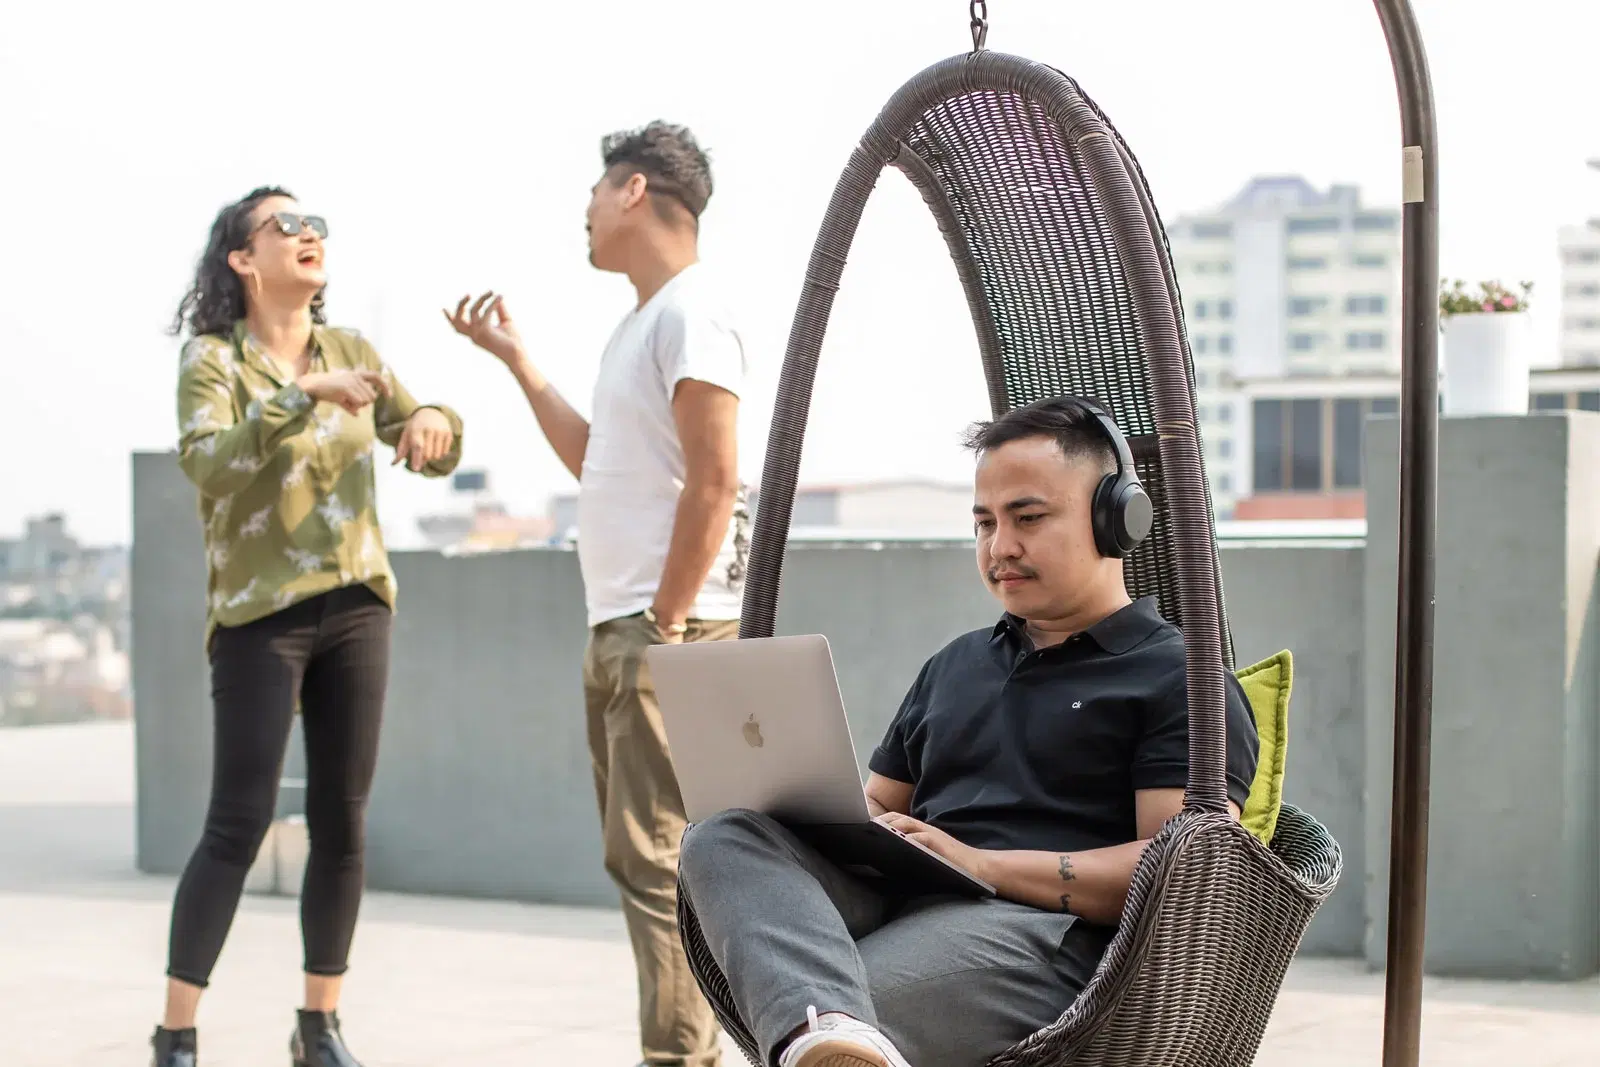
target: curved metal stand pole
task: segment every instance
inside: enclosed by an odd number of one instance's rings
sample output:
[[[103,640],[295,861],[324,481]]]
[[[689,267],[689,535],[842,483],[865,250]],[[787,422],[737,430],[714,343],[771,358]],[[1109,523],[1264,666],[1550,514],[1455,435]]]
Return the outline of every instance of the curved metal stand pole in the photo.
[[[1438,391],[1438,221],[1435,111],[1425,52],[1409,0],[1373,0],[1389,45],[1401,109],[1404,159],[1403,326],[1395,729],[1390,853],[1383,1067],[1415,1067],[1419,1059],[1427,867],[1433,655]]]

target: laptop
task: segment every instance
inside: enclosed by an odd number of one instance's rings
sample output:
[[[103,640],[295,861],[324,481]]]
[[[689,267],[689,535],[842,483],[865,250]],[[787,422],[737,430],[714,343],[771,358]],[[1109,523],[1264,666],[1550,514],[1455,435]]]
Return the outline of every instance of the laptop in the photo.
[[[971,897],[994,897],[994,887],[870,816],[829,644],[822,634],[649,646],[646,655],[688,820],[695,823],[732,808],[750,809],[771,816],[846,870],[905,895],[953,894]]]

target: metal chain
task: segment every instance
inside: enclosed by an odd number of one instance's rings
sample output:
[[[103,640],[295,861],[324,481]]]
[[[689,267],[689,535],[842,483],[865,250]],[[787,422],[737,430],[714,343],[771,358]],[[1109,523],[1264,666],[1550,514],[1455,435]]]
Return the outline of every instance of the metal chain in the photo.
[[[969,0],[969,9],[974,52],[984,50],[988,30],[987,11],[987,0]]]

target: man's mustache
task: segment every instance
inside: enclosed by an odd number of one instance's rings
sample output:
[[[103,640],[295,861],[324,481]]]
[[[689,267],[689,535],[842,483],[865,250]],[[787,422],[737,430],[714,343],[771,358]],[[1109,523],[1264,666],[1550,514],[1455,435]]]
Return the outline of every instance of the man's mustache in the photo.
[[[1004,578],[1034,578],[1038,577],[1037,571],[1024,565],[1016,564],[998,565],[988,568],[987,577],[990,583],[997,583]]]

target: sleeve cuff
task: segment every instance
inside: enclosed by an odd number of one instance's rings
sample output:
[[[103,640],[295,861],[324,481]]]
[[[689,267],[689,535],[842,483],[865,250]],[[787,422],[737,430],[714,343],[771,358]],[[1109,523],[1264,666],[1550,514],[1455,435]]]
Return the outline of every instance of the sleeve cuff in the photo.
[[[869,770],[881,776],[900,782],[912,782],[911,772],[903,756],[878,747],[874,750],[869,759]]]
[[[257,438],[260,443],[260,451],[265,454],[278,444],[284,437],[296,432],[308,422],[315,407],[315,402],[298,384],[292,382],[280,389],[262,404],[259,416],[259,429]]]
[[[1186,788],[1188,784],[1188,767],[1186,762],[1162,762],[1147,764],[1134,768],[1132,778],[1134,790]],[[1231,801],[1242,809],[1251,792],[1252,783],[1241,783],[1231,769],[1225,773],[1225,791]]]
[[[273,395],[264,410],[275,407],[285,415],[291,417],[308,413],[314,406],[314,402],[298,383],[292,382],[280,389]]]
[[[1183,788],[1187,786],[1188,766],[1186,761],[1163,761],[1140,764],[1134,767],[1132,773],[1132,782],[1135,790],[1173,788]]]

